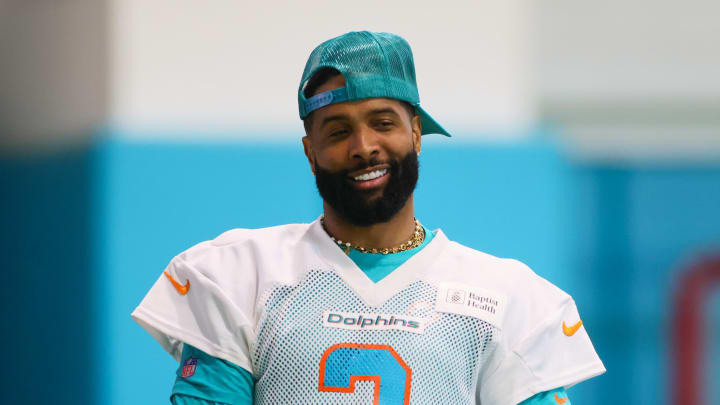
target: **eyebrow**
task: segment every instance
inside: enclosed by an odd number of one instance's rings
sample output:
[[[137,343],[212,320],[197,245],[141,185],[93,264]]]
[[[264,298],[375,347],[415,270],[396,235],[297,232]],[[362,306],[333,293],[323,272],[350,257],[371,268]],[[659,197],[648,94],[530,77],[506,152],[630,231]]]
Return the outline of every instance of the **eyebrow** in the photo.
[[[337,115],[332,115],[324,118],[320,124],[320,129],[328,123],[334,121],[346,119],[348,117],[344,114],[335,114]]]
[[[385,108],[380,108],[371,110],[368,114],[369,115],[373,115],[385,113],[390,113],[394,115],[399,116],[399,115],[393,108],[389,107],[383,107]]]

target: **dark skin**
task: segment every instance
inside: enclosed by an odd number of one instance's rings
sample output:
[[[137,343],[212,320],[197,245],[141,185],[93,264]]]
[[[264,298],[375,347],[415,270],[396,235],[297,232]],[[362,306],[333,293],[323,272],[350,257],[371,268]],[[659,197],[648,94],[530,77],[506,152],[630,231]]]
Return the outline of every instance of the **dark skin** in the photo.
[[[420,154],[421,138],[421,126],[419,116],[410,117],[402,103],[396,100],[384,98],[375,98],[328,105],[314,111],[311,126],[302,140],[305,152],[313,174],[317,165],[332,172],[355,168],[374,159],[383,162],[393,159],[400,160],[410,152]],[[337,214],[329,204],[323,203],[325,223],[329,233],[337,239],[368,248],[392,248],[408,241],[414,233],[414,199],[412,194],[403,208],[387,222],[364,227],[354,226]],[[348,181],[363,192],[364,197],[371,201],[382,196],[389,179],[390,173],[370,181],[356,181],[354,177],[377,170],[382,170],[390,166],[384,163],[361,170],[349,172]],[[315,94],[345,86],[345,78],[338,74],[318,88]]]

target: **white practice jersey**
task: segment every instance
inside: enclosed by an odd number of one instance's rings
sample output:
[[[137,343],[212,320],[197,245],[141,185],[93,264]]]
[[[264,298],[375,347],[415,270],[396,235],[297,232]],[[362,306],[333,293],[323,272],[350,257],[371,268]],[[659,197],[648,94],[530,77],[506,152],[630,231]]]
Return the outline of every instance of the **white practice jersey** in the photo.
[[[195,246],[175,257],[132,315],[172,355],[180,361],[183,342],[251,371],[255,379],[255,404],[364,404],[397,405],[450,404],[513,405],[539,392],[570,386],[606,371],[596,353],[570,296],[515,260],[497,258],[450,241],[439,229],[430,243],[382,280],[375,284],[336,246],[317,221],[310,224],[295,224],[255,230],[235,229]]]

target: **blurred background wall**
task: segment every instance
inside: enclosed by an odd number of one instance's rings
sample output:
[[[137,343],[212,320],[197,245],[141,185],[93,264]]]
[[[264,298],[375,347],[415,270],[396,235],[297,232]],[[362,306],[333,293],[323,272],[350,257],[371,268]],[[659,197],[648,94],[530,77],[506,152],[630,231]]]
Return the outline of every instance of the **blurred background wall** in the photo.
[[[431,228],[442,228],[452,239],[499,256],[518,258],[575,297],[585,326],[609,372],[569,390],[573,403],[600,404],[620,398],[629,403],[676,404],[678,391],[688,404],[708,404],[720,396],[720,282],[720,91],[717,17],[720,5],[710,1],[664,2],[541,3],[532,1],[476,2],[450,1],[422,7],[414,2],[270,2],[131,0],[0,1],[0,244],[6,262],[1,293],[5,319],[1,341],[6,349],[1,381],[7,403],[136,404],[167,402],[177,364],[128,316],[173,256],[188,247],[234,227],[259,227],[314,220],[322,209],[299,142],[304,130],[297,115],[296,90],[307,55],[322,41],[351,30],[391,31],[403,35],[413,47],[422,103],[455,137],[425,136],[417,198],[418,217]]]

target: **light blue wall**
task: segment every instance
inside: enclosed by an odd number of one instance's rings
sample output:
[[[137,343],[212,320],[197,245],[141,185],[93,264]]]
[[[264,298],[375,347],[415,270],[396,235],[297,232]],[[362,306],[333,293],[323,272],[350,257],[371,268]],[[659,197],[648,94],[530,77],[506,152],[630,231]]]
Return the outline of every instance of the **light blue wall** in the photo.
[[[170,260],[178,252],[233,227],[257,227],[314,220],[322,209],[299,142],[280,144],[218,143],[141,143],[113,138],[85,151],[51,159],[0,162],[0,184],[12,197],[2,199],[2,246],[8,247],[10,283],[3,294],[3,308],[15,308],[3,342],[15,348],[9,359],[29,371],[52,369],[61,362],[68,371],[40,389],[18,373],[3,380],[3,388],[12,386],[23,403],[41,403],[53,392],[63,392],[54,403],[101,404],[166,403],[176,363],[128,316]],[[605,404],[608,393],[635,403],[667,404],[669,358],[668,327],[674,281],[681,269],[701,252],[720,252],[720,165],[669,167],[660,166],[622,167],[571,163],[545,136],[520,144],[461,144],[454,139],[426,138],[421,159],[421,177],[416,194],[418,218],[432,228],[442,228],[452,239],[495,255],[519,258],[575,297],[585,325],[609,371],[604,375],[569,390],[573,403]],[[712,325],[720,324],[716,309],[707,316]],[[716,374],[720,360],[711,359],[708,371]],[[36,348],[54,345],[51,354]],[[50,325],[41,334],[38,325]]]
[[[598,324],[587,326],[610,373],[597,379],[604,390],[595,392],[599,396],[608,390],[632,403],[667,403],[671,388],[669,369],[671,365],[671,315],[676,282],[688,265],[706,255],[720,254],[720,165],[694,166],[690,165],[670,167],[658,164],[633,167],[576,166],[574,172],[574,193],[577,199],[574,204],[576,231],[578,235],[575,251],[567,252],[573,256],[573,270],[584,278],[574,286],[574,296],[585,317],[592,316]],[[708,321],[720,325],[720,317],[710,317]],[[720,363],[720,359],[707,356],[708,362]],[[577,389],[582,395],[587,387],[581,385]]]
[[[109,373],[106,377],[107,400],[117,404],[166,403],[171,388],[176,364],[129,316],[173,256],[202,240],[211,239],[223,231],[237,227],[261,227],[290,222],[311,221],[318,213],[318,200],[312,188],[312,178],[300,153],[293,147],[233,144],[221,145],[175,144],[140,144],[111,142],[103,146],[103,227],[106,235],[103,289],[110,295],[105,303],[108,347],[112,348],[108,356]]]

